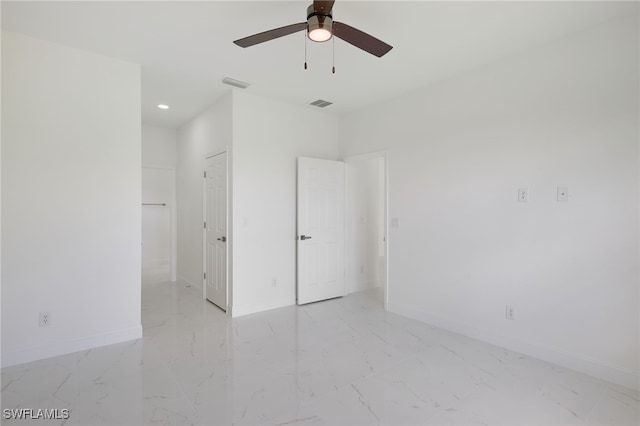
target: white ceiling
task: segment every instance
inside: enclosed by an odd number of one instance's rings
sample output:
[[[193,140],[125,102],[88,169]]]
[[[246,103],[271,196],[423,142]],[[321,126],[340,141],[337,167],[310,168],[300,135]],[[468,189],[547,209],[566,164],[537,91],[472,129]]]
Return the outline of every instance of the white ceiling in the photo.
[[[247,91],[303,105],[320,98],[333,102],[326,110],[341,114],[428,85],[465,71],[598,24],[622,14],[635,13],[634,2],[591,1],[579,2],[497,2],[357,1],[337,0],[334,9],[334,19],[354,26],[394,46],[386,56],[378,59],[340,40],[335,41],[336,74],[331,73],[332,43],[307,43],[308,70],[304,70],[304,35],[299,33],[245,49],[235,46],[232,41],[255,33],[306,20],[306,6],[311,0],[284,1],[230,1],[58,2],[2,1],[2,25],[4,29],[141,64],[142,68],[142,118],[144,123],[177,128],[229,90],[221,81],[226,76],[252,83]],[[159,102],[172,106],[167,112],[157,109]]]

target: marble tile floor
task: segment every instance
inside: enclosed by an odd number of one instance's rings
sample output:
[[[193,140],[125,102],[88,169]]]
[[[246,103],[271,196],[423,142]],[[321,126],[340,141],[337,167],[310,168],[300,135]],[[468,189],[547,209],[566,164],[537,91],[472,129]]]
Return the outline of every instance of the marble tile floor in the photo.
[[[289,307],[230,320],[223,312],[201,298],[201,291],[181,283],[164,282],[143,285],[143,339],[2,369],[2,408],[54,408],[71,410],[69,419],[50,421],[2,420],[2,424],[137,425],[157,424],[176,425],[552,425],[639,425],[639,393],[601,380],[383,311],[378,293],[366,292],[301,307]]]

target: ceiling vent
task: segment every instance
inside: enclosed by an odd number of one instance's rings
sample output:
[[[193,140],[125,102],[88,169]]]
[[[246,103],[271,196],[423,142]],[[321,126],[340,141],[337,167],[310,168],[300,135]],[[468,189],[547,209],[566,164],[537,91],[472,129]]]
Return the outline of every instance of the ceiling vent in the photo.
[[[310,105],[315,106],[320,108],[324,108],[330,105],[332,105],[332,102],[330,102],[323,100],[319,99],[315,101],[310,103]]]
[[[244,89],[245,89],[251,84],[241,81],[237,80],[227,77],[226,77],[221,81],[225,84],[239,88]]]

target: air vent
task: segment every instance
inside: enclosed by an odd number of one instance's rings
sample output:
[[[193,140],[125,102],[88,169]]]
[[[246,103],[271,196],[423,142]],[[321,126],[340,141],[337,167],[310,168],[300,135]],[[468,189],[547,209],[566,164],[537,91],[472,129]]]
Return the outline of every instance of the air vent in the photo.
[[[319,99],[315,101],[310,103],[310,105],[315,106],[320,108],[324,108],[330,105],[332,105],[332,102],[330,102],[323,100]]]
[[[239,88],[244,89],[245,89],[251,84],[241,81],[237,80],[227,77],[226,77],[221,81],[225,84]]]

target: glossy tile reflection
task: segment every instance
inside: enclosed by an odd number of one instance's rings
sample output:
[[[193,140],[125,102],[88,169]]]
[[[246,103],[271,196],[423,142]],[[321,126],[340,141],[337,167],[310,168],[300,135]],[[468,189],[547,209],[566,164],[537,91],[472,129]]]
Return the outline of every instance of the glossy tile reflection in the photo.
[[[69,420],[40,421],[36,424],[101,425],[140,425],[144,424],[191,425],[229,424],[252,425],[438,425],[443,424],[639,425],[639,394],[634,391],[383,311],[377,293],[367,292],[302,307],[290,307],[230,320],[217,308],[201,299],[201,292],[184,284],[159,283],[143,285],[143,313],[144,339],[2,369],[2,408],[65,408],[71,410]],[[22,420],[3,420],[2,424],[33,424]]]

